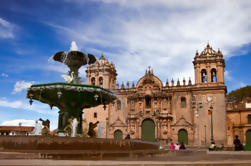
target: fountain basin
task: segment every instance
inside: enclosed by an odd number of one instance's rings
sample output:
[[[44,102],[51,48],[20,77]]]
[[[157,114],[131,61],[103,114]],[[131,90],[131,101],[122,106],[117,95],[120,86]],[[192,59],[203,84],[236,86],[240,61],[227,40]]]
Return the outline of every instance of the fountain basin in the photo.
[[[76,84],[57,82],[59,83],[54,83],[42,84],[32,85],[27,91],[27,98],[38,100],[41,102],[49,104],[52,108],[54,106],[61,107],[65,105],[78,106],[83,109],[84,108],[94,107],[101,104],[107,104],[111,102],[116,99],[116,96],[110,91],[97,86],[91,85],[86,85]],[[95,95],[97,95],[96,99]]]
[[[82,119],[83,109],[97,106],[101,104],[105,105],[111,103],[117,97],[110,91],[97,86],[91,85],[87,85],[67,83],[57,82],[59,83],[55,83],[41,84],[33,85],[27,89],[27,98],[30,98],[30,104],[32,104],[32,100],[37,100],[43,103],[49,104],[51,108],[54,106],[58,107],[60,111],[59,110],[58,131],[60,132],[64,132],[64,128],[69,124],[69,118],[77,118],[79,125],[78,123],[77,133],[80,134],[82,133]]]

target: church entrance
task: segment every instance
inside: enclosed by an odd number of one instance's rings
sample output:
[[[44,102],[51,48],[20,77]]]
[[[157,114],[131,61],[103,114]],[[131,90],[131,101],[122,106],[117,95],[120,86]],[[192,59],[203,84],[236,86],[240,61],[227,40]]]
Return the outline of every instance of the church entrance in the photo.
[[[246,145],[250,146],[251,148],[251,130],[248,130],[246,133]]]
[[[145,119],[142,123],[142,127],[141,125],[142,131],[142,138],[140,138],[144,141],[151,141],[151,142],[155,141],[155,125],[153,120],[149,119]]]
[[[114,138],[117,139],[123,139],[123,134],[121,130],[116,130],[114,133]]]
[[[188,144],[188,134],[186,130],[184,129],[180,129],[178,132],[178,139],[179,143],[183,142],[184,144]]]

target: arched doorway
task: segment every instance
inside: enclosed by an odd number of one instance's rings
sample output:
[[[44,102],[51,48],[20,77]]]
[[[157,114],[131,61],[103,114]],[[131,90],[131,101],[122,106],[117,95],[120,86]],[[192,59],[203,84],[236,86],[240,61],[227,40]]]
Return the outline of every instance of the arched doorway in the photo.
[[[151,142],[155,141],[155,125],[153,121],[154,120],[149,119],[145,119],[142,123],[142,127],[141,125],[142,130],[140,131],[142,131],[142,135],[141,139],[144,141],[153,141]]]
[[[246,133],[246,145],[251,146],[251,130],[248,130]]]
[[[186,130],[184,129],[180,129],[178,132],[178,140],[181,144],[182,141],[184,144],[188,144],[188,134]]]
[[[114,138],[117,139],[123,139],[123,134],[121,130],[116,130],[114,133]]]

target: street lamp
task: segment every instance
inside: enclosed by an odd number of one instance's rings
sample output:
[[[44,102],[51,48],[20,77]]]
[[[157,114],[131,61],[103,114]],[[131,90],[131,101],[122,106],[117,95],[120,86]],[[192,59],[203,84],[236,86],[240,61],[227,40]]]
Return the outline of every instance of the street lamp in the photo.
[[[106,140],[108,136],[108,116],[106,119]]]
[[[203,104],[202,101],[197,101],[195,98],[195,96],[193,96],[192,103],[192,109],[194,109],[196,119],[197,123],[196,125],[197,131],[197,135],[198,139],[197,137],[198,143],[197,143],[199,147],[200,145],[200,124],[199,113],[199,109],[203,108]]]
[[[159,139],[159,120],[158,119],[156,120],[157,132],[157,136],[156,140],[158,143]],[[156,114],[156,118],[160,118],[159,117],[159,111],[157,109],[155,116]]]
[[[208,112],[210,113],[211,117],[211,144],[214,144],[213,127],[213,111],[212,100],[212,96],[208,96],[207,99],[208,103],[210,103],[210,106]]]

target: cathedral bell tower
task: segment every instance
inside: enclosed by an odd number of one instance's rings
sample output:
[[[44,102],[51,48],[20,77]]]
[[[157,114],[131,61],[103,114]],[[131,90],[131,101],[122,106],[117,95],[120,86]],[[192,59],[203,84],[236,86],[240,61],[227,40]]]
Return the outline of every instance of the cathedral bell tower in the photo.
[[[115,67],[113,63],[109,63],[107,59],[102,55],[101,56],[94,64],[88,66],[86,70],[86,84],[99,86],[106,89],[111,89],[109,90],[115,89],[116,81],[116,77],[117,75]],[[86,129],[88,132],[88,127],[90,122],[94,123],[99,122],[97,128],[96,133],[98,138],[107,138],[108,136],[108,129],[110,116],[112,105],[113,104],[109,104],[107,105],[101,105],[94,107],[90,108],[86,108],[84,111],[84,116],[83,129]]]
[[[116,81],[116,77],[117,75],[115,67],[113,63],[109,63],[107,59],[106,60],[102,54],[101,56],[94,64],[90,65],[88,65],[86,72],[86,79],[87,79],[86,83],[89,85],[93,85],[100,86],[107,89],[115,89]]]
[[[195,76],[195,84],[198,85],[208,85],[213,86],[224,85],[224,74],[225,62],[223,58],[223,54],[221,53],[220,48],[217,52],[214,50],[212,48],[208,43],[206,47],[199,55],[198,51],[197,51],[193,62],[194,66]]]

